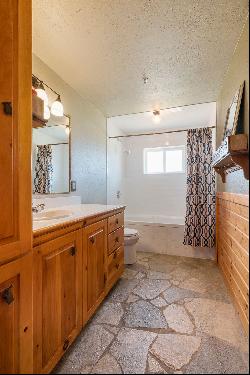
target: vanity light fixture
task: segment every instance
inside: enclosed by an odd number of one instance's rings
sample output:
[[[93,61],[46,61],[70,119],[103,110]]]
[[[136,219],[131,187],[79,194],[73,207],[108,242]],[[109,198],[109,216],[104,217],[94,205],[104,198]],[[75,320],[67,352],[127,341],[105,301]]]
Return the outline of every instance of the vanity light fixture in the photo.
[[[153,113],[153,120],[155,123],[159,123],[160,121],[160,111],[158,110],[154,110]]]
[[[53,103],[51,107],[51,113],[54,115],[60,117],[58,116],[63,116],[64,114],[63,106],[61,100],[60,95],[58,95],[57,99]]]
[[[44,102],[44,119],[47,120],[50,118],[50,114],[52,114],[55,116],[62,117],[64,114],[64,109],[61,101],[60,94],[59,94],[43,81],[41,80],[33,74],[32,75],[32,84],[37,94],[37,96],[41,98]],[[47,94],[44,86],[45,86],[50,90],[56,95],[57,95],[57,99],[52,103],[51,108],[49,108],[49,102]]]
[[[40,81],[37,88],[35,89],[38,97],[40,97],[44,102],[45,107],[48,106],[48,97],[47,95],[42,81]]]
[[[44,118],[45,120],[49,120],[50,116],[51,115],[50,110],[47,104],[46,106],[45,104],[44,109]]]

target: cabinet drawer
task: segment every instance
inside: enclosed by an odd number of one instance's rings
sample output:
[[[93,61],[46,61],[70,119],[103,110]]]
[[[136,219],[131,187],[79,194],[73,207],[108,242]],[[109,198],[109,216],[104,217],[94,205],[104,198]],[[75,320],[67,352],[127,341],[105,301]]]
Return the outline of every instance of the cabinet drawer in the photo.
[[[116,273],[120,272],[124,267],[124,248],[122,245],[121,247],[113,252],[108,258],[108,278],[109,280],[113,278],[114,277]]]
[[[116,230],[108,235],[108,255],[110,255],[113,251],[117,249],[122,245],[124,244],[124,228],[122,227]]]
[[[124,213],[121,213],[114,215],[108,218],[108,233],[110,233],[120,227],[124,225]]]

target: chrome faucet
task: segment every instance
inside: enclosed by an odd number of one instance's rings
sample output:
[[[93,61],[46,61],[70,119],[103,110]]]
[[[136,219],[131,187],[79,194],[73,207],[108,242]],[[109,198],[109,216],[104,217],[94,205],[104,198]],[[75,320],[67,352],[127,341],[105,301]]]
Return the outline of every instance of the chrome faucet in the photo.
[[[41,211],[45,209],[45,204],[43,203],[39,204],[38,204],[34,206],[32,206],[32,212],[35,213],[41,212]]]

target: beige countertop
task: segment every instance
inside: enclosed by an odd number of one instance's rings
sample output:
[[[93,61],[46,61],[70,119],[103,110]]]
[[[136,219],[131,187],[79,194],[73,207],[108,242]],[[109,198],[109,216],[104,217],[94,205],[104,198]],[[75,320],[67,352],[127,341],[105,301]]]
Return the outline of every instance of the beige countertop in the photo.
[[[61,206],[56,208],[46,209],[42,211],[37,214],[33,214],[33,234],[36,234],[44,229],[48,230],[50,228],[52,229],[61,225],[64,225],[68,223],[75,223],[89,218],[108,213],[121,209],[125,209],[125,206],[113,205],[91,204],[81,204],[79,205],[73,205]],[[62,215],[67,213],[67,216],[61,215],[64,216],[59,218],[36,220],[34,218],[50,212],[52,213],[56,211],[62,211]]]

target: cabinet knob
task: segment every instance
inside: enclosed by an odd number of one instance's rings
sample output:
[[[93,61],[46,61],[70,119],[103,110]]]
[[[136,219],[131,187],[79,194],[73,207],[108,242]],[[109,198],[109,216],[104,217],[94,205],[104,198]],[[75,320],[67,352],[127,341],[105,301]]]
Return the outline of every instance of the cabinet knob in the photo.
[[[63,348],[64,352],[68,347],[69,345],[69,341],[67,338],[64,342]]]
[[[117,218],[115,222],[117,224],[119,224],[119,220]]]
[[[2,299],[9,305],[14,301],[14,297],[12,291],[12,284],[11,286],[5,289],[2,293]]]
[[[93,245],[95,242],[95,237],[91,237],[90,240],[90,241]]]
[[[119,264],[117,264],[115,265],[116,269],[119,269]]]
[[[116,237],[115,240],[115,242],[119,242],[119,237]]]
[[[12,103],[10,102],[2,102],[3,106],[3,110],[5,114],[6,115],[7,115],[11,116],[12,114]]]
[[[72,247],[70,250],[71,257],[72,255],[73,257],[76,253],[76,247]]]
[[[117,253],[115,252],[114,251],[113,259],[115,259],[117,257]]]

